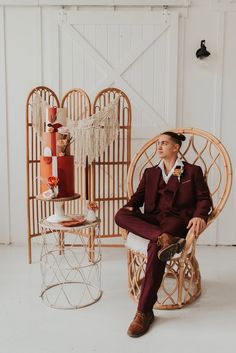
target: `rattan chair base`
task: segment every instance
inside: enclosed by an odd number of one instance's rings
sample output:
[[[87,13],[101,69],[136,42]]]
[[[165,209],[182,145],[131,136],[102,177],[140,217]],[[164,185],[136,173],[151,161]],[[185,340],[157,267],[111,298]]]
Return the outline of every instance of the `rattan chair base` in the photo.
[[[195,301],[201,296],[201,290],[195,294],[196,295],[184,303],[180,304],[175,304],[171,305],[159,304],[157,301],[153,307],[153,310],[173,310],[180,309],[185,306],[188,305],[192,304]],[[133,293],[129,293],[129,295],[133,301],[134,300],[137,304],[138,302],[138,298],[136,298],[131,294]]]
[[[198,263],[196,259],[193,251],[188,254],[185,260],[182,276],[180,274],[180,261],[181,257],[176,257],[167,263],[165,274],[163,278],[161,286],[158,292],[158,300],[154,306],[154,309],[163,310],[167,310],[178,309],[196,300],[201,295],[201,277]],[[128,284],[128,290],[130,295],[134,301],[138,302],[140,294],[143,278],[144,280],[147,258],[145,255],[141,254],[129,249],[128,252],[128,271],[129,275]]]

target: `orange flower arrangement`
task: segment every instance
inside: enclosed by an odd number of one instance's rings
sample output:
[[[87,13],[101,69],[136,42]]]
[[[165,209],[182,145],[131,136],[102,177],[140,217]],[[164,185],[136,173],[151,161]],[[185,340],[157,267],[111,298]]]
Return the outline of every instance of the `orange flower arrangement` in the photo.
[[[54,176],[50,176],[49,178],[48,176],[48,184],[51,190],[54,191],[54,188],[58,185],[59,181],[59,178],[58,178]]]

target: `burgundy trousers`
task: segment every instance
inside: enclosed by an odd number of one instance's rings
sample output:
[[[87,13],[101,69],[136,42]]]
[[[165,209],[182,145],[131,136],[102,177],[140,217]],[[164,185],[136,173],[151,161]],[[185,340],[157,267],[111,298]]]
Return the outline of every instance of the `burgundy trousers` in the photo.
[[[168,233],[177,236],[185,237],[187,233],[186,224],[182,219],[168,212],[152,214],[143,214],[140,210],[130,211],[126,208],[122,208],[116,213],[115,220],[117,225],[137,235],[149,240],[147,252],[147,262],[145,276],[142,285],[138,306],[138,310],[145,312],[151,311],[157,299],[157,293],[162,281],[165,269],[166,263],[159,260],[157,253],[159,249],[157,242],[158,237],[163,233]]]

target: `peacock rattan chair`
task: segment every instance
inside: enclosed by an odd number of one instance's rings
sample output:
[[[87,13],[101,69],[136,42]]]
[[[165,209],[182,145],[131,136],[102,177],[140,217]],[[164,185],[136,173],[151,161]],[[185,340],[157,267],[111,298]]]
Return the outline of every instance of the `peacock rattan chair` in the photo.
[[[232,171],[231,162],[227,152],[221,142],[211,134],[202,130],[193,128],[178,129],[171,130],[178,133],[182,133],[187,137],[181,148],[180,157],[181,159],[190,163],[200,165],[202,169],[210,190],[214,207],[208,220],[207,227],[215,220],[223,208],[229,195],[232,181]],[[172,260],[167,262],[166,269],[161,286],[158,292],[158,300],[153,309],[177,309],[196,300],[201,295],[201,277],[198,263],[195,256],[196,239],[190,228],[186,238],[186,245],[180,256],[175,256]],[[140,294],[141,284],[145,274],[147,248],[148,240],[142,238],[131,233],[123,232],[123,235],[126,239],[126,246],[128,249],[128,283],[129,293],[135,301],[138,301]],[[136,154],[131,163],[128,174],[128,196],[130,197],[136,189],[145,168],[153,166],[157,164],[159,160],[157,153],[157,141],[160,135],[158,135],[146,143]]]

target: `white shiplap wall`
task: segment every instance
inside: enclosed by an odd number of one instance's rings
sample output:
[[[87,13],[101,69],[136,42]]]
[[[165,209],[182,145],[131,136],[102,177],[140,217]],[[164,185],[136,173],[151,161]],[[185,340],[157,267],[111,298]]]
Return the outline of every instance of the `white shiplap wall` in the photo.
[[[61,98],[65,92],[75,86],[83,88],[93,97],[95,90],[107,77],[109,72],[91,57],[86,57],[80,45],[71,36],[61,22],[60,14],[61,6],[55,5],[65,5],[65,1],[17,1],[0,1],[0,119],[1,123],[0,136],[1,145],[0,154],[0,169],[1,221],[0,242],[26,242],[26,200],[25,141],[25,102],[28,94],[32,87],[42,84],[51,87]],[[169,13],[179,14],[177,40],[178,57],[176,75],[172,74],[176,79],[177,93],[175,116],[169,125],[174,124],[178,126],[195,126],[209,131],[219,137],[228,148],[234,166],[236,162],[236,152],[234,145],[236,126],[234,115],[236,102],[234,95],[236,78],[236,44],[232,41],[236,28],[236,5],[229,1],[199,0],[193,2],[188,8],[188,1],[168,1],[181,7],[168,8]],[[214,244],[236,244],[236,236],[231,219],[236,210],[234,181],[230,199],[218,222],[208,232],[208,236],[200,242]],[[152,79],[153,65],[144,65],[152,60],[150,51],[146,51],[146,57],[138,60],[127,69],[123,76],[141,97],[145,97],[145,101],[154,106],[153,97],[147,82]],[[114,34],[114,43],[97,39],[100,51],[104,44],[105,60],[116,65],[120,63],[120,54],[118,59],[118,49],[125,53],[139,38],[140,24],[136,23],[133,40],[126,33],[130,31],[128,23],[118,34],[114,26],[110,28],[110,32],[104,31],[105,36]],[[81,7],[74,6],[69,10],[91,13],[91,18],[100,11],[114,11],[112,5],[117,5],[115,12],[128,12],[130,16],[130,25],[134,26],[134,15],[137,11],[154,13],[163,9],[154,6],[164,1],[145,1],[145,7],[141,7],[142,1],[125,1],[134,6],[124,7],[122,1],[97,1],[97,5],[108,5],[101,7],[84,7],[80,0]],[[148,137],[154,135],[160,126],[158,114],[149,121],[145,117],[145,110],[140,114],[140,100],[129,91],[130,98],[133,105],[133,119],[135,127],[132,149],[133,153]],[[212,54],[206,62],[199,62],[194,55],[201,39],[205,39],[207,47]],[[88,40],[94,44],[94,27],[85,24],[79,25],[74,26]],[[146,75],[140,82],[140,67],[145,66]],[[161,95],[161,78],[153,80]],[[98,27],[97,38],[102,38],[102,30],[106,29],[104,21],[104,28]],[[66,5],[76,5],[75,1],[69,1]],[[169,75],[173,65],[167,66]],[[119,47],[113,44],[119,39]],[[164,94],[162,104],[167,101]],[[161,58],[158,52],[157,59]],[[172,98],[174,93],[170,90]]]
[[[0,139],[1,143],[0,154],[0,174],[1,208],[1,222],[0,241],[5,243],[8,242],[10,231],[10,223],[9,221],[10,217],[9,210],[10,212],[9,203],[9,180],[8,147],[8,141],[7,102],[7,91],[6,68],[6,59],[5,36],[5,13],[4,8],[0,8],[0,78],[0,120],[1,124],[0,125]]]

